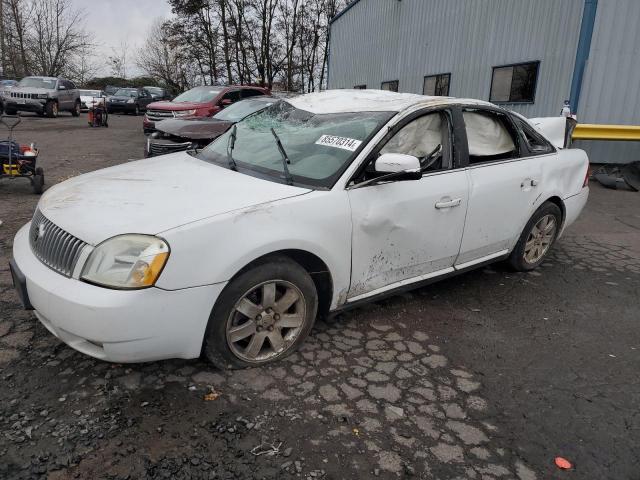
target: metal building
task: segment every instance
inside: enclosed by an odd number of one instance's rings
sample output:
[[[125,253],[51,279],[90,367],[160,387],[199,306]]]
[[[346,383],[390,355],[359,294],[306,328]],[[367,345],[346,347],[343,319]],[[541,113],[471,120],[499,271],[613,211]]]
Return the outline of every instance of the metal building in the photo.
[[[530,117],[560,115],[565,100],[570,100],[571,109],[582,123],[596,123],[640,125],[640,0],[354,0],[332,20],[330,28],[329,88],[382,88],[406,92],[468,97],[489,100]],[[640,159],[640,142],[583,142],[579,146],[588,150],[592,163],[622,163]]]

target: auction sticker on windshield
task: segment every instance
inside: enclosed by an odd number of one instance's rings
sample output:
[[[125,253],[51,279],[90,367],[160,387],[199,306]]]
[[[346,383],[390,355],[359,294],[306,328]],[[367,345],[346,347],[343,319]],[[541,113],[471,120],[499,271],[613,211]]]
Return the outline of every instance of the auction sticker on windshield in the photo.
[[[359,147],[362,142],[358,140],[349,138],[329,135],[322,135],[315,143],[315,144],[333,147],[351,151],[355,151]]]

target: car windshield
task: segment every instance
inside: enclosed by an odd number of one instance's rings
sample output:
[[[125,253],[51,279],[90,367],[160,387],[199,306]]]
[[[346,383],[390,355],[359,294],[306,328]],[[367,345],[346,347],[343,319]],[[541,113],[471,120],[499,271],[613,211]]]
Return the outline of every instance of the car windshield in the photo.
[[[278,100],[272,99],[266,99],[263,98],[259,99],[249,99],[234,103],[212,117],[219,120],[233,122],[237,122],[256,112],[266,108],[276,102]]]
[[[97,90],[80,90],[80,94],[81,96],[85,96],[100,97],[101,95],[101,91]]]
[[[174,98],[173,102],[194,102],[199,103],[212,101],[220,92],[222,90],[216,88],[208,87],[196,87],[181,94]]]
[[[26,77],[20,81],[18,85],[19,87],[36,88],[40,88],[52,90],[55,89],[56,79],[51,79],[32,77]]]
[[[163,93],[163,92],[162,88],[156,87],[143,87],[151,93],[158,95],[162,95]]]
[[[136,97],[137,95],[137,90],[135,89],[120,89],[115,92],[114,96]]]
[[[240,172],[248,170],[284,181],[282,156],[279,150],[271,129],[275,131],[280,139],[290,161],[288,168],[295,183],[324,187],[331,187],[353,158],[360,145],[365,143],[395,114],[391,112],[371,112],[315,114],[299,109],[284,101],[280,101],[260,112],[236,124],[236,140],[232,154]],[[227,148],[233,129],[230,129],[198,154],[198,158],[228,166]]]

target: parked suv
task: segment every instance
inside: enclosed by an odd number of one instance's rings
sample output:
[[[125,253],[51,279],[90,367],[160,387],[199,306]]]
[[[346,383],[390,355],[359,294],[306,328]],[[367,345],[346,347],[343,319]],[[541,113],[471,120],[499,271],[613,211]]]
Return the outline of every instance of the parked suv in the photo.
[[[143,121],[143,129],[145,134],[155,131],[155,122],[171,118],[188,118],[213,116],[224,108],[240,100],[261,95],[266,95],[270,93],[268,89],[259,87],[241,86],[200,86],[189,90],[179,95],[171,101],[154,102],[149,105]]]
[[[24,78],[5,95],[5,112],[9,115],[14,115],[19,111],[26,111],[33,112],[50,117],[57,117],[60,111],[69,111],[76,117],[80,115],[80,95],[78,89],[71,81],[57,77],[37,77],[33,76]]]
[[[135,115],[139,115],[141,111],[146,111],[148,106],[153,100],[151,95],[145,88],[121,88],[111,96],[107,97],[107,108],[109,113],[123,112],[124,113],[132,113]]]

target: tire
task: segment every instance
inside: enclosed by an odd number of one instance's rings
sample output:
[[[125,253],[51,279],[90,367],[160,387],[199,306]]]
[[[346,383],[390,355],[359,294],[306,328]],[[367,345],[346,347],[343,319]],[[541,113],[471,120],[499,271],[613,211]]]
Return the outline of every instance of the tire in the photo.
[[[556,240],[562,224],[562,214],[560,208],[555,204],[551,202],[545,202],[533,215],[525,227],[515,247],[508,258],[508,263],[517,271],[529,271],[538,267],[545,259]]]
[[[133,111],[134,116],[139,116],[140,114],[140,109],[139,105],[136,104],[134,112]]]
[[[80,106],[80,102],[76,101],[74,108],[71,112],[73,117],[79,117],[81,113]]]
[[[32,179],[32,184],[33,190],[35,194],[42,194],[44,185],[44,174],[43,169],[38,167],[35,171],[35,173]]]
[[[274,256],[256,264],[238,275],[227,285],[216,302],[209,319],[203,344],[203,355],[218,368],[227,369],[252,367],[278,361],[295,351],[307,337],[314,324],[318,307],[318,297],[314,283],[309,274],[302,266],[285,256]],[[236,340],[231,339],[235,326]],[[267,300],[265,305],[264,295],[276,301]],[[287,315],[287,320],[279,317]],[[289,326],[284,326],[283,322],[288,322]],[[286,296],[285,305],[281,303]],[[275,285],[275,290],[270,286]],[[240,308],[246,313],[241,313]]]
[[[4,114],[14,116],[17,114],[17,110],[8,107],[8,108],[5,109]]]
[[[58,115],[58,106],[56,102],[54,101],[49,101],[45,106],[45,115],[50,118],[56,118]]]

